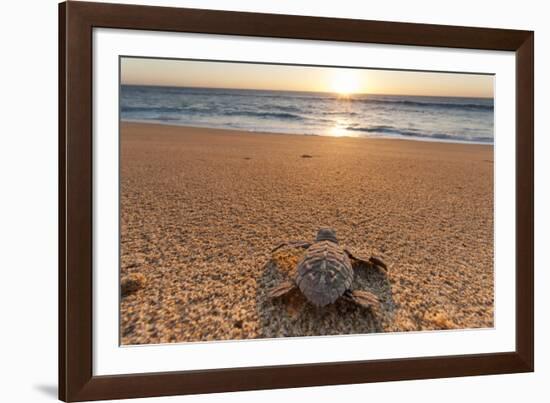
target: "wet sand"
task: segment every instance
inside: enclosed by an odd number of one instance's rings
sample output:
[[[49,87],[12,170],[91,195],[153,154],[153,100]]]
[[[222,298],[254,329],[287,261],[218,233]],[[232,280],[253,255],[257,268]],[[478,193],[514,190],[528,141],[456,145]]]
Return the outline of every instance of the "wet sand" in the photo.
[[[399,140],[264,134],[124,122],[121,126],[121,277],[140,279],[121,300],[121,338],[123,344],[159,343],[323,334],[493,327],[493,147],[489,145],[456,144]],[[344,305],[321,310],[292,309],[292,301],[265,299],[266,289],[277,281],[277,264],[281,265],[280,256],[272,256],[270,250],[282,241],[293,239],[311,240],[321,225],[335,228],[341,244],[365,255],[379,254],[389,266],[388,281],[366,277],[357,286],[369,287],[383,299],[383,318],[377,321],[369,314]],[[297,259],[302,251],[288,251]]]

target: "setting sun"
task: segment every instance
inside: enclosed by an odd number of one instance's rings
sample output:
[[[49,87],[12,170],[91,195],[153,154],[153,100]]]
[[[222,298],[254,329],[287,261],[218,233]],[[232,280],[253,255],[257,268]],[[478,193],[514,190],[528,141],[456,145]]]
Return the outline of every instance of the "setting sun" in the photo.
[[[361,86],[360,79],[358,72],[353,70],[338,70],[333,73],[331,80],[331,87],[332,91],[340,95],[344,96],[348,96],[359,91]]]

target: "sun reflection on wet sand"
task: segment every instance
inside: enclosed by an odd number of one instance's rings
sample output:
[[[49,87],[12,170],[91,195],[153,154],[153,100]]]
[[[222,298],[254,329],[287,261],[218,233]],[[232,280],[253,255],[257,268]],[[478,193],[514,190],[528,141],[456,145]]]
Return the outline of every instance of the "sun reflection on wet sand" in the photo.
[[[350,137],[356,137],[356,133],[349,130],[350,126],[354,123],[345,118],[337,118],[335,121],[333,126],[328,129],[327,135],[334,137],[341,137],[345,136]]]
[[[345,127],[339,126],[335,126],[331,128],[330,128],[328,132],[328,135],[334,137],[350,136],[349,135],[349,134]]]

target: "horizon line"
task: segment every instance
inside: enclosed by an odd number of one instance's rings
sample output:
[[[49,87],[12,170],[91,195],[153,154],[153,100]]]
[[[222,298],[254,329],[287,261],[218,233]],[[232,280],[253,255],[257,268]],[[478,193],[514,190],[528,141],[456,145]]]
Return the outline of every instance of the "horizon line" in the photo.
[[[214,87],[192,86],[171,85],[153,84],[124,83],[120,80],[119,86],[137,86],[150,87],[173,88],[182,88],[207,89],[253,91],[289,92],[321,94],[327,94],[340,95],[336,92],[330,91],[317,91],[295,90],[261,89],[263,88],[247,88],[225,87]],[[426,95],[404,94],[371,93],[353,93],[346,96],[341,96],[341,98],[350,98],[356,95],[373,95],[396,96],[422,97],[445,98],[453,97],[454,98],[490,99],[494,99],[494,95],[490,97],[476,96],[471,96],[455,95],[451,96],[435,95]]]

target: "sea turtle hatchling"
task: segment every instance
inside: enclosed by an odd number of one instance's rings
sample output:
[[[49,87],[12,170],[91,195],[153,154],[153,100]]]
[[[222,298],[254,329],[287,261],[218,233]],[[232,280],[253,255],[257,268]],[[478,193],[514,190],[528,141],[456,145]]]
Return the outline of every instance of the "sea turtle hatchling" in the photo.
[[[374,256],[367,259],[353,255],[349,250],[340,246],[334,230],[329,228],[321,228],[318,232],[314,243],[303,241],[284,242],[272,250],[272,253],[283,247],[304,248],[306,252],[302,259],[298,264],[295,277],[292,281],[285,281],[275,286],[268,292],[268,296],[272,298],[280,297],[298,288],[309,302],[319,308],[335,302],[340,297],[350,300],[361,306],[369,308],[375,312],[379,306],[378,298],[372,292],[361,290],[350,290],[354,276],[354,268],[363,265],[370,269],[375,269],[387,274],[387,266],[383,261]]]

